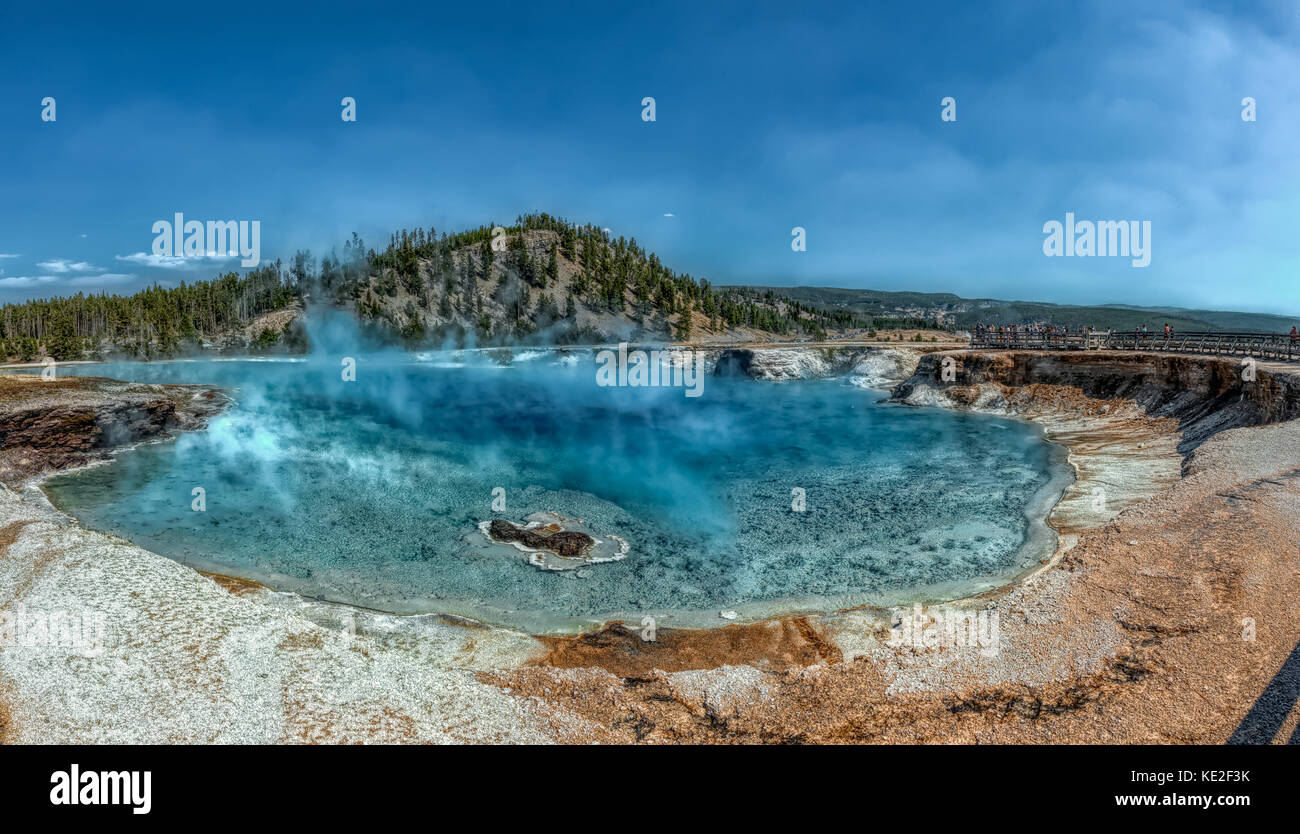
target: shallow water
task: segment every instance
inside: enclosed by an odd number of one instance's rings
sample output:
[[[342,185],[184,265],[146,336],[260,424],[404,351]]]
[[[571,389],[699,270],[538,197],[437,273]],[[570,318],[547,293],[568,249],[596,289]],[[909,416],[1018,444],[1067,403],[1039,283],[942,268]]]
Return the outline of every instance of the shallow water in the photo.
[[[361,357],[355,382],[343,382],[336,361],[211,361],[87,366],[66,371],[140,381],[213,383],[227,388],[237,403],[205,430],[121,453],[113,463],[51,478],[45,485],[52,502],[84,523],[196,567],[262,580],[276,588],[392,612],[452,612],[533,630],[566,630],[606,616],[655,617],[662,624],[717,624],[720,609],[737,609],[745,617],[863,603],[889,604],[983,589],[1021,573],[1052,551],[1056,538],[1041,521],[1068,476],[1062,453],[1031,424],[983,416],[886,404],[883,395],[839,380],[775,383],[709,376],[698,399],[680,389],[597,387],[590,353],[573,353],[564,364],[542,351],[506,366],[449,355]],[[565,572],[541,571],[512,547],[487,543],[476,525],[495,516],[517,521],[542,510],[582,519],[593,533],[618,536],[630,543],[627,558]],[[196,486],[205,490],[205,511],[192,510]],[[493,511],[495,488],[504,489],[505,511]],[[792,509],[796,488],[807,495],[804,512]]]

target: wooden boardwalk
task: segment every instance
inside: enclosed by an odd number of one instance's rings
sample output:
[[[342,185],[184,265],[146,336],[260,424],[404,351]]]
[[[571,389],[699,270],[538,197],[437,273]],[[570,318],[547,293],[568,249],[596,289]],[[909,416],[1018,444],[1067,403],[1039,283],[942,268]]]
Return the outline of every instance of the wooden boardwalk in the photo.
[[[1022,331],[1014,334],[990,332],[972,335],[971,348],[1054,350],[1123,350],[1252,357],[1270,360],[1300,361],[1300,341],[1284,334],[1237,333],[1229,332],[1197,332],[1179,333],[1166,337],[1163,332],[1143,333],[1088,333],[1027,333]]]

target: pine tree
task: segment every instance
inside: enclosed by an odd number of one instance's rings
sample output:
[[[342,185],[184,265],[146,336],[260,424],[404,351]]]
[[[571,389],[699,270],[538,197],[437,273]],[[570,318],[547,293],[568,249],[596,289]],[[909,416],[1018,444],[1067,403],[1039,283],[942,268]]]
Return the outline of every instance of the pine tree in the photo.
[[[80,359],[82,355],[82,347],[79,339],[75,334],[70,314],[66,312],[59,312],[52,320],[46,335],[44,345],[46,355],[60,361]]]

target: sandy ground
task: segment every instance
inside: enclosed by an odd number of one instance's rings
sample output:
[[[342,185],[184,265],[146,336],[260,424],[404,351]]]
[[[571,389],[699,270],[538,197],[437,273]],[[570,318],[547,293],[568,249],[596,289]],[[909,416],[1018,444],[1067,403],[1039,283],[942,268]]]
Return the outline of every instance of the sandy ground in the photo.
[[[705,742],[992,743],[1286,743],[1298,718],[1279,671],[1300,638],[1300,613],[1293,604],[1300,587],[1300,421],[1229,430],[1212,437],[1183,462],[1175,449],[1179,436],[1173,421],[1148,418],[1130,402],[1089,400],[1070,388],[1030,386],[1015,393],[1019,414],[1042,423],[1051,438],[1068,444],[1080,478],[1053,515],[1063,546],[1051,563],[1018,584],[924,611],[938,639],[890,645],[892,618],[870,610],[673,635],[668,652],[617,630],[555,645],[541,664],[490,678],[562,715],[581,714],[600,730],[567,737],[577,741]],[[935,622],[949,611],[998,619],[998,638],[991,645],[948,639]],[[678,672],[687,657],[697,670]]]
[[[25,639],[7,640],[0,651],[0,733],[9,742],[945,742],[1223,742],[1236,731],[1300,638],[1300,422],[1236,429],[1213,436],[1185,462],[1176,454],[1177,427],[1146,417],[1130,403],[1097,401],[1048,386],[1022,395],[1019,411],[1069,447],[1080,478],[1053,514],[1063,545],[1051,562],[1020,583],[926,610],[997,618],[997,640],[962,645],[945,637],[890,645],[897,617],[871,609],[695,631],[660,631],[654,642],[618,625],[580,638],[543,638],[441,617],[392,617],[313,602],[241,581],[209,577],[113,537],[87,531],[50,507],[35,488],[0,488],[0,616]],[[1286,741],[1297,722],[1290,703],[1270,704],[1249,728],[1255,741]],[[60,618],[99,626],[56,637],[34,625]]]
[[[103,628],[76,629],[86,640],[41,639],[27,628],[30,645],[7,645],[0,655],[0,675],[8,698],[7,742],[117,743],[230,742],[247,743],[393,741],[454,742],[540,742],[552,737],[530,704],[476,679],[476,670],[515,666],[531,657],[532,639],[495,629],[487,640],[484,630],[425,617],[389,617],[308,603],[293,596],[258,591],[252,596],[234,594],[212,579],[118,539],[84,530],[52,509],[39,510],[40,496],[4,489],[0,493],[0,582],[3,611],[32,621],[58,613],[79,622],[102,614]]]
[[[88,531],[52,507],[28,477],[40,463],[57,459],[56,469],[96,461],[114,436],[166,437],[171,430],[197,427],[213,405],[205,387],[134,385],[94,379],[65,379],[46,383],[35,377],[0,377],[0,472],[9,485],[0,487],[0,737],[9,742],[345,742],[368,741],[478,742],[542,742],[555,737],[531,705],[477,679],[480,669],[517,667],[537,654],[541,646],[526,635],[431,617],[392,617],[312,602],[237,580],[210,577],[114,537]]]

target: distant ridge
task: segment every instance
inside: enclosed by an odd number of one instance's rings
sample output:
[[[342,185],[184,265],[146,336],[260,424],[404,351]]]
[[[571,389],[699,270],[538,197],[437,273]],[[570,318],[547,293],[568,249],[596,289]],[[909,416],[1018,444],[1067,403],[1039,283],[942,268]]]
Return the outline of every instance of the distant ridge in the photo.
[[[1300,322],[1300,315],[1292,317],[1258,313],[1202,310],[1174,307],[1147,307],[1123,304],[1091,305],[1063,305],[1044,302],[1014,301],[986,298],[967,299],[951,293],[863,290],[826,287],[764,287],[769,290],[818,309],[839,311],[862,316],[910,316],[940,321],[961,328],[968,328],[978,322],[990,325],[1043,323],[1127,330],[1146,324],[1149,328],[1162,328],[1166,322],[1179,331],[1223,331],[1285,333]]]

